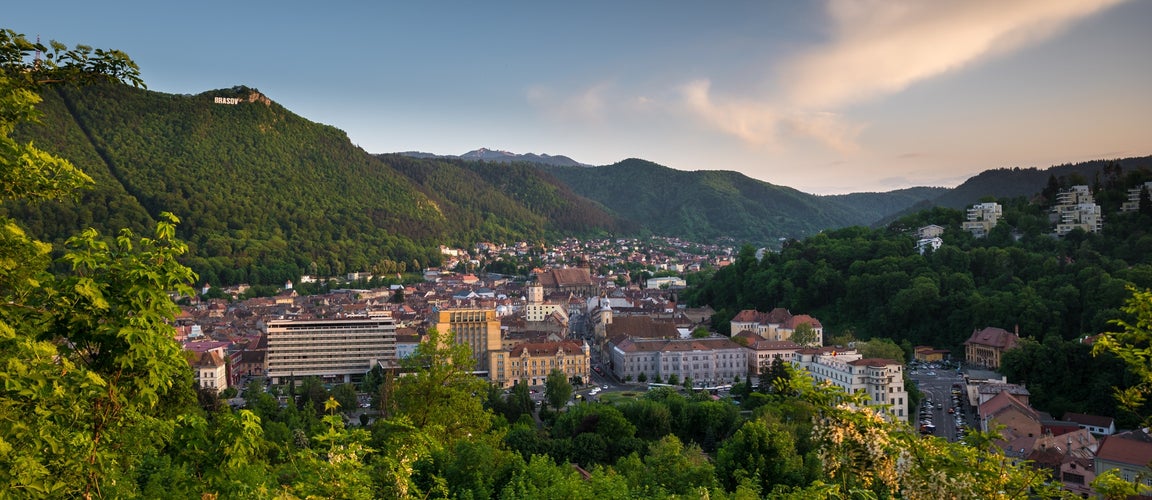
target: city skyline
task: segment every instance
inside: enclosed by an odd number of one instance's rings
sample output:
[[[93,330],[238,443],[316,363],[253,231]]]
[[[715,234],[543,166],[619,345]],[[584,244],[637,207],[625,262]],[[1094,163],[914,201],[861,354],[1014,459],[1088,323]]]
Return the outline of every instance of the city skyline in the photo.
[[[441,4],[279,3],[275,8],[207,2],[183,11],[139,1],[68,5],[49,15],[27,3],[13,6],[5,27],[34,38],[123,50],[137,62],[150,90],[193,95],[240,84],[255,88],[303,118],[343,129],[352,141],[370,153],[414,151],[456,155],[479,148],[567,156],[587,164],[606,165],[634,156],[680,170],[735,170],[754,178],[816,194],[890,190],[913,186],[953,186],[984,170],[1005,167],[1032,167],[1152,154],[1152,96],[1152,69],[1141,49],[1152,45],[1152,2],[1066,0],[998,2],[979,0],[932,2],[867,1],[690,3],[686,2],[598,2],[557,5],[515,2],[487,5],[447,2]]]

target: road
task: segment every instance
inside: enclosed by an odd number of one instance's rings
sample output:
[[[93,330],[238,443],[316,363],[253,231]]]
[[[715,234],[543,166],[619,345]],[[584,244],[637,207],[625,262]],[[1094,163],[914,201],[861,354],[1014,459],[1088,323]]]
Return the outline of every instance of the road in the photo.
[[[963,385],[964,379],[954,370],[942,369],[921,368],[909,371],[909,378],[917,383],[919,389],[925,396],[925,400],[922,404],[922,409],[927,402],[932,402],[931,420],[936,427],[934,434],[950,441],[957,441],[961,436],[958,431],[956,418],[958,414],[964,425],[971,425],[973,421],[974,408],[968,404],[966,395],[962,390],[957,401],[953,398],[952,390],[954,383]],[[915,418],[918,426],[920,418],[918,408]]]

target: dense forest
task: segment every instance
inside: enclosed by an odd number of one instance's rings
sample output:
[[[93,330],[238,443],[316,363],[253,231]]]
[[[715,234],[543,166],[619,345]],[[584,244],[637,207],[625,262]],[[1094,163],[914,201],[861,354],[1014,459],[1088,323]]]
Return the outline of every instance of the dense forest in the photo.
[[[1152,288],[1152,207],[1125,213],[1118,211],[1129,189],[1152,179],[1152,170],[1107,168],[1105,176],[1093,182],[1078,175],[1051,178],[1048,188],[1034,197],[1001,199],[1005,219],[985,238],[975,238],[960,228],[965,212],[939,207],[904,217],[882,228],[854,227],[827,231],[807,239],[787,241],[780,253],[767,253],[758,261],[751,246],[744,249],[734,264],[693,280],[697,285],[682,296],[693,305],[709,304],[717,310],[712,326],[726,332],[730,318],[743,309],[769,310],[780,307],[815,316],[824,323],[827,338],[842,342],[854,339],[887,338],[903,346],[928,345],[951,350],[954,357],[963,359],[963,344],[975,330],[992,326],[1020,332],[1025,347],[1005,361],[1007,374],[1015,381],[1028,383],[1035,406],[1058,415],[1068,411],[1116,413],[1107,387],[1126,385],[1126,375],[1114,358],[1092,359],[1082,338],[1111,330],[1130,289]],[[1047,211],[1057,191],[1075,184],[1092,184],[1107,221],[1099,235],[1077,230],[1061,238],[1053,237]],[[917,252],[915,230],[930,223],[944,227],[943,245],[936,251]]]

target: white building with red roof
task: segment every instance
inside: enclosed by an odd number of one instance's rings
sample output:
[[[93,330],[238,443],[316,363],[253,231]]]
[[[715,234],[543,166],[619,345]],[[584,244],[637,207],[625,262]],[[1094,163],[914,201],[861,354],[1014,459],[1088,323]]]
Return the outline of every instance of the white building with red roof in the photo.
[[[839,387],[848,393],[866,393],[869,397],[869,404],[873,406],[884,406],[883,412],[893,419],[899,421],[908,421],[908,394],[904,386],[903,365],[901,361],[878,358],[864,358],[852,349],[847,351],[836,347],[824,347],[797,350],[793,363],[797,368],[805,370],[818,382],[825,382]]]

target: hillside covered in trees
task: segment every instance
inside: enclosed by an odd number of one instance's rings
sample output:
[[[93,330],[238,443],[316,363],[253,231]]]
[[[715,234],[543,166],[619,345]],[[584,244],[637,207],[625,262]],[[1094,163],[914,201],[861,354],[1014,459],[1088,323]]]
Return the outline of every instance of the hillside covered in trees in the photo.
[[[1026,341],[1019,358],[1007,360],[1005,370],[1014,380],[1028,383],[1036,406],[1059,414],[1066,410],[1116,414],[1109,387],[1123,384],[1126,376],[1116,360],[1093,359],[1080,339],[1116,328],[1110,322],[1123,316],[1120,310],[1131,289],[1152,288],[1152,206],[1137,212],[1118,211],[1129,189],[1152,179],[1152,169],[1113,176],[1098,186],[1097,197],[1105,212],[1104,231],[1098,235],[1077,230],[1061,238],[1053,237],[1047,202],[1058,190],[1083,181],[1082,176],[1053,177],[1050,189],[1029,198],[1000,199],[1005,217],[986,238],[976,238],[961,229],[964,211],[941,207],[906,216],[882,228],[853,227],[828,231],[806,239],[788,241],[779,253],[767,253],[758,261],[751,246],[744,249],[733,265],[717,270],[683,295],[689,303],[714,307],[713,327],[725,332],[730,318],[743,309],[767,310],[783,307],[819,318],[832,342],[886,338],[902,345],[910,355],[912,345],[928,345],[951,350],[955,359],[963,359],[963,343],[976,330],[991,326],[1017,331]],[[943,245],[936,251],[917,252],[915,230],[930,223],[944,227]]]

